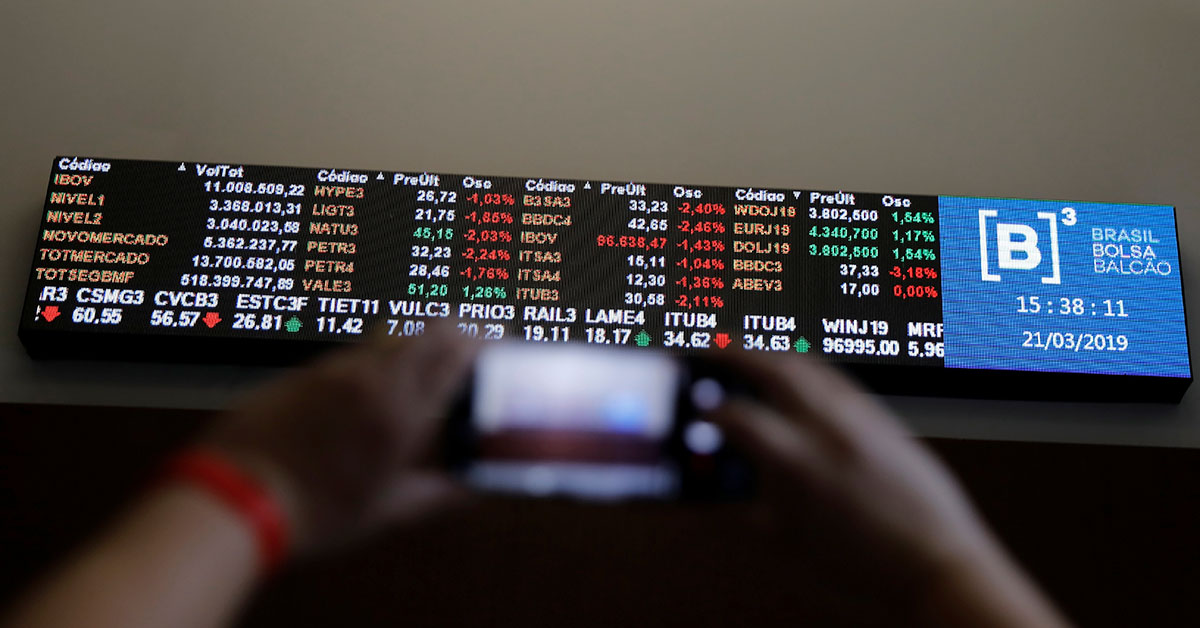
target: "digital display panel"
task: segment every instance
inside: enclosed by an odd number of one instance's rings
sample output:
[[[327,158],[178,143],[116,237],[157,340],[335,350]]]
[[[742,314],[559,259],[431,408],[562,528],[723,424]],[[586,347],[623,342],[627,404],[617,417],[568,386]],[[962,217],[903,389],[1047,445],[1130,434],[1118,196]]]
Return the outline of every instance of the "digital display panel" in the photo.
[[[20,329],[21,339],[33,357],[289,364],[322,348],[376,333],[419,335],[432,318],[456,318],[463,333],[479,337],[659,348],[681,353],[744,350],[819,354],[847,366],[882,392],[1027,398],[1178,400],[1191,380],[1174,208],[1163,206],[608,181],[65,157],[54,158]]]

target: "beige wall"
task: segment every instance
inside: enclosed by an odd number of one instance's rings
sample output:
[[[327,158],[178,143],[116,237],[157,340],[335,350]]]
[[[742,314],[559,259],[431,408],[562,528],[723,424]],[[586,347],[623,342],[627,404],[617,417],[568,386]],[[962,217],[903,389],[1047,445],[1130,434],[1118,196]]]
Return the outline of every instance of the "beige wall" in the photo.
[[[1200,295],[1200,10],[1191,2],[894,2],[429,2],[34,2],[10,3],[0,17],[0,253],[5,260],[0,279],[0,396],[2,400],[216,407],[261,372],[234,368],[30,363],[14,333],[51,157],[59,153],[105,156],[748,185],[1164,203],[1178,206],[1187,292]],[[1179,407],[896,400],[917,431],[930,435],[1200,446],[1200,391],[1197,385]],[[1200,306],[1193,303],[1189,322],[1196,335]]]

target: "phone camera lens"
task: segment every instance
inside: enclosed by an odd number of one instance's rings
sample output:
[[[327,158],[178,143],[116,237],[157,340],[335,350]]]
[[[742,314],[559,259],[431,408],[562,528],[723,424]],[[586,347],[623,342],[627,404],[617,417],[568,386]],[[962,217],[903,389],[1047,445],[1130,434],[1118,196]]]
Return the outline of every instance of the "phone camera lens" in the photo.
[[[720,449],[724,440],[721,429],[711,423],[704,421],[696,421],[689,424],[684,430],[684,442],[689,450],[698,455],[711,455]]]
[[[703,412],[714,410],[724,401],[725,393],[723,386],[715,380],[710,378],[704,378],[696,381],[692,384],[690,391],[691,399],[694,406],[699,410]]]

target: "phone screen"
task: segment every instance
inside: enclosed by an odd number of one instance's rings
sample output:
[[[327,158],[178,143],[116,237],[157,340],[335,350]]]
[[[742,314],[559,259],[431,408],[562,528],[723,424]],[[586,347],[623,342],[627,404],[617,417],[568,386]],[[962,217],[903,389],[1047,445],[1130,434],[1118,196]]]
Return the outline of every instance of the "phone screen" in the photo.
[[[562,495],[595,500],[672,497],[680,492],[679,462],[668,452],[678,414],[679,394],[685,375],[682,363],[664,354],[567,345],[545,346],[512,343],[490,346],[481,353],[476,364],[468,418],[473,452],[462,470],[467,483],[484,490],[540,496]]]

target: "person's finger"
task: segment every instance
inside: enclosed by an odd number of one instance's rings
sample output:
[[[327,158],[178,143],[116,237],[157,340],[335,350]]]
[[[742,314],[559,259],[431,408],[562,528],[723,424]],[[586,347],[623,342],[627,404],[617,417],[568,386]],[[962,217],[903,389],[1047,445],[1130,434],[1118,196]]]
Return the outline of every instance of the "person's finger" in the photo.
[[[401,422],[396,430],[397,444],[411,454],[405,459],[412,460],[423,459],[427,456],[456,393],[460,390],[479,347],[479,341],[462,336],[450,320],[430,326],[422,337],[379,362],[378,370],[372,376],[378,379],[380,388],[386,394],[388,406],[394,409],[393,420]]]
[[[839,384],[836,390],[826,390],[830,378],[824,373],[831,368],[825,365],[814,365],[815,359],[803,356],[788,356],[751,351],[737,351],[713,355],[711,359],[732,369],[759,390],[765,401],[777,406],[784,413],[804,413],[810,411],[810,399],[830,393],[841,393],[843,385]]]
[[[471,344],[472,339],[468,338],[458,330],[453,320],[437,319],[429,322],[423,333],[417,336],[401,337],[382,335],[371,339],[375,354],[384,367],[389,369],[402,367],[410,354],[420,354],[423,360],[429,352],[436,352],[446,347],[463,347]]]
[[[763,396],[764,401],[777,407],[779,411],[811,427],[817,435],[841,450],[852,450],[864,435],[878,431],[880,418],[889,415],[867,392],[862,386],[836,369],[818,360],[801,356],[782,356],[743,351],[721,355],[715,359],[754,384]],[[900,432],[887,420],[883,420],[883,430]]]
[[[402,356],[413,351],[422,344],[429,341],[427,334],[409,336],[388,334],[386,327],[379,326],[360,342],[356,344],[356,352],[352,354],[361,366],[373,369],[391,362],[398,356]],[[369,366],[363,363],[370,362]]]
[[[322,362],[339,367],[346,366],[354,368],[374,370],[378,361],[387,364],[424,345],[448,342],[454,336],[459,336],[453,322],[445,319],[432,319],[426,325],[425,332],[419,335],[407,336],[390,334],[385,326],[381,325],[372,330],[361,341],[331,352]]]
[[[468,367],[473,361],[482,344],[481,340],[469,337],[459,332],[452,323],[448,322],[430,330],[431,341],[420,346],[416,351],[423,368],[419,371],[417,381],[424,390],[435,397],[444,397],[454,391],[465,377]]]
[[[442,409],[451,394],[457,390],[466,377],[469,367],[480,347],[481,341],[462,335],[449,322],[429,328],[425,337],[404,354],[395,356],[386,366],[392,377],[403,377],[408,388],[427,403],[427,408]]]
[[[412,470],[406,472],[381,493],[372,508],[371,516],[372,520],[386,522],[411,522],[468,505],[475,500],[471,492],[444,474],[430,471],[426,472]]]
[[[722,428],[734,443],[768,470],[793,476],[797,474],[810,478],[822,466],[827,454],[822,449],[822,444],[802,425],[797,424],[770,407],[749,399],[731,399],[704,417]]]

